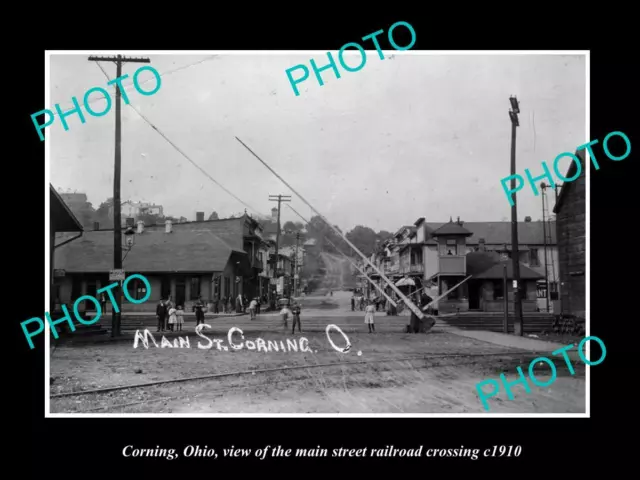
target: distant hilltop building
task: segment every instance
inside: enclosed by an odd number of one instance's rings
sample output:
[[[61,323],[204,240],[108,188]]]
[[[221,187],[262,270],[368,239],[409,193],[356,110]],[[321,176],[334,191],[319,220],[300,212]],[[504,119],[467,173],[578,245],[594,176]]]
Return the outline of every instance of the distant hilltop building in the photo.
[[[163,206],[144,202],[140,202],[126,201],[121,203],[121,218],[134,218],[135,220],[144,215],[154,215],[162,217],[164,216]],[[109,209],[109,217],[113,219],[113,205]]]

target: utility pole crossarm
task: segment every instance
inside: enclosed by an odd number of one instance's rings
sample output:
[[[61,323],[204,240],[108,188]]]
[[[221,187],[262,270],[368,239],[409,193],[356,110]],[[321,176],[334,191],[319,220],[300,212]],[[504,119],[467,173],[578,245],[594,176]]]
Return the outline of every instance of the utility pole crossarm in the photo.
[[[137,58],[133,57],[131,58],[127,58],[123,56],[110,57],[98,56],[91,56],[87,59],[90,61],[116,61],[125,62],[146,63],[150,63],[150,59],[146,58]]]

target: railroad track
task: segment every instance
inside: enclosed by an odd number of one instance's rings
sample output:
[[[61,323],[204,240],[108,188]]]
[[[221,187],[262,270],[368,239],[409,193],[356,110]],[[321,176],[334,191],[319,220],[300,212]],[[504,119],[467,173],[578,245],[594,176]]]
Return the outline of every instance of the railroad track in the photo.
[[[343,383],[347,372],[350,384],[361,375],[370,375],[370,372],[354,372],[354,368],[358,366],[376,365],[376,372],[399,372],[398,365],[406,362],[412,370],[476,364],[484,359],[504,357],[515,367],[522,364],[522,358],[548,355],[548,352],[507,350],[499,352],[475,354],[445,354],[392,356],[378,359],[346,362],[332,362],[317,364],[310,364],[219,373],[119,386],[59,393],[50,395],[50,399],[70,398],[96,394],[96,402],[103,396],[117,391],[132,390],[143,390],[162,385],[223,379],[237,380],[248,375],[252,380],[257,376],[261,377],[258,381],[238,384],[225,388],[217,388],[211,394],[216,396],[240,390],[265,388],[281,385],[315,382],[320,388],[327,377],[339,386],[341,382],[337,378],[341,375]],[[116,410],[141,404],[181,398],[190,395],[182,394],[176,396],[153,398],[140,401],[75,411],[68,413],[84,413],[103,410]],[[281,372],[295,372],[306,373],[306,376],[285,380],[276,380],[272,375]],[[320,377],[322,382],[312,375],[311,370],[325,370]],[[501,364],[501,368],[508,369],[510,365]],[[333,373],[325,371],[335,369]]]

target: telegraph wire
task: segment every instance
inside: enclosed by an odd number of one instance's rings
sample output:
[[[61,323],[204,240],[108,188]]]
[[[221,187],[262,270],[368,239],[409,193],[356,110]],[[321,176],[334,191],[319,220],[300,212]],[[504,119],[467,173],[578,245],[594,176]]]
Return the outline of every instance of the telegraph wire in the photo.
[[[219,55],[214,55],[206,58],[197,62],[171,70],[159,74],[160,77],[166,76],[181,70],[192,67],[199,64],[215,59],[219,57]],[[134,86],[133,82],[123,86],[123,90],[128,93],[132,91]],[[87,104],[92,104],[107,98],[103,96],[87,102]],[[138,83],[139,86],[146,83],[154,79],[155,81],[155,77],[143,81]],[[54,117],[59,115],[57,112],[53,112]],[[103,68],[99,65],[105,75],[107,75]],[[115,84],[113,87],[118,88]],[[80,106],[83,107],[84,103]]]
[[[127,105],[132,108],[146,123],[160,135],[184,157],[202,173],[227,193],[239,202],[260,216],[259,211],[243,201],[221,184],[212,177],[202,168],[197,164],[185,153],[176,145],[136,108],[130,103]],[[102,71],[106,78],[110,80],[109,76],[99,62],[95,62]]]

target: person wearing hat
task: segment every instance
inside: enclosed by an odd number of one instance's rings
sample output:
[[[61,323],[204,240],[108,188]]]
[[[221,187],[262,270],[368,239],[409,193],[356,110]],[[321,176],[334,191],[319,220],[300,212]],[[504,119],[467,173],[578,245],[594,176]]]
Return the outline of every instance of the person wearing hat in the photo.
[[[297,324],[298,328],[299,333],[303,333],[301,331],[301,323],[300,319],[301,309],[300,304],[296,302],[294,302],[293,307],[293,318],[292,335],[295,334],[295,328]]]

